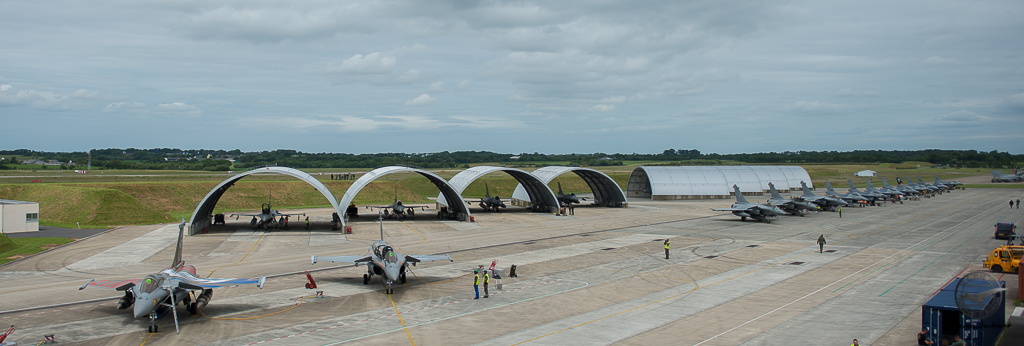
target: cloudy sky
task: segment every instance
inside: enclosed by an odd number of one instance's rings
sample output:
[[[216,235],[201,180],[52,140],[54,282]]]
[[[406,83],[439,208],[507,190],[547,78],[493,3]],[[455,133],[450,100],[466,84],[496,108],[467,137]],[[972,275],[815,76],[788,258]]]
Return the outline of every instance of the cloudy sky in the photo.
[[[731,0],[667,1],[343,1],[33,1],[5,0],[0,5],[0,149],[82,151],[94,148],[155,147],[362,153],[479,150],[513,153],[655,153],[670,148],[722,153],[812,150],[856,150],[973,149],[1024,152],[1024,1],[962,1],[735,1]]]

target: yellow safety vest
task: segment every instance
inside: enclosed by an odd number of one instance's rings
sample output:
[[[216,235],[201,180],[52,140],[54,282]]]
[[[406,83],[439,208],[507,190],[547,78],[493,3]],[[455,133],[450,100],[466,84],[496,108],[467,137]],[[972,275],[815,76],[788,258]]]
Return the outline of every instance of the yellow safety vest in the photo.
[[[479,284],[479,275],[477,274],[474,279],[474,284],[475,286]]]
[[[670,247],[670,242],[665,242],[665,249],[669,249]]]
[[[485,271],[484,276],[484,283],[486,286],[489,282],[489,276]]]

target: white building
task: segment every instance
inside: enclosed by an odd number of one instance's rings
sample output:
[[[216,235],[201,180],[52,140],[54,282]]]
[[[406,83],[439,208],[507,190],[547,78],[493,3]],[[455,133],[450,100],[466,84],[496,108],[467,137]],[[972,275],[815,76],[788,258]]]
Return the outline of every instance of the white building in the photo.
[[[873,177],[878,176],[876,172],[872,170],[865,170],[855,173],[855,176],[860,177]]]
[[[11,233],[39,231],[39,204],[36,202],[31,202],[8,200],[0,199],[0,233]]]
[[[798,166],[641,166],[634,169],[629,178],[626,191],[628,198],[650,198],[656,200],[695,199],[725,199],[734,196],[733,184],[738,186],[741,192],[747,195],[762,195],[770,189],[768,185],[771,182],[780,193],[801,189],[801,181],[812,187],[814,186],[806,170]]]

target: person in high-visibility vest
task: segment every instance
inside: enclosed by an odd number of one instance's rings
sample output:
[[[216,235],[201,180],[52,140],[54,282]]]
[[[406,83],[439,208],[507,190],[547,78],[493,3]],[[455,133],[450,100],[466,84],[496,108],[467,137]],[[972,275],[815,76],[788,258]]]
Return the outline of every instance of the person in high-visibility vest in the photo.
[[[474,284],[473,282],[475,293],[476,295],[474,299],[479,299],[479,281],[480,279],[478,270],[474,270]]]
[[[310,223],[308,215],[306,218],[305,216],[305,229],[308,230],[310,229]]]
[[[484,278],[483,282],[484,290],[485,293],[484,298],[488,298],[489,297],[488,284],[489,284],[490,272],[485,270],[484,274]]]
[[[664,242],[665,255],[665,259],[669,259],[670,247],[670,240],[668,239],[667,238]]]

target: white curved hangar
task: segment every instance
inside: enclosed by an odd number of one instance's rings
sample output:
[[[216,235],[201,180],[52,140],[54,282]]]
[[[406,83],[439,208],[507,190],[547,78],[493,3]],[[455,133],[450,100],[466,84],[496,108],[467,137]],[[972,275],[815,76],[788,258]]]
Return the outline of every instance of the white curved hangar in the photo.
[[[738,186],[745,195],[762,195],[770,189],[768,184],[773,183],[779,192],[786,192],[800,188],[800,181],[813,185],[809,175],[803,167],[795,166],[640,166],[633,170],[627,184],[627,196],[637,198],[651,198],[657,200],[688,199],[718,199],[733,198],[732,184]]]
[[[530,206],[535,207],[534,210],[549,212],[557,209],[558,205],[557,197],[546,184],[546,183],[534,175],[521,169],[489,166],[477,166],[464,170],[457,174],[448,181],[460,196],[468,186],[479,178],[489,173],[500,171],[508,174],[518,181],[520,187],[525,186],[526,200],[530,201]],[[443,194],[439,194],[437,202],[444,205],[448,205],[447,200]]]
[[[581,167],[551,166],[545,166],[534,171],[531,173],[544,182],[545,186],[556,177],[568,172],[572,172],[576,174],[586,182],[594,194],[595,204],[603,206],[614,207],[627,207],[628,203],[626,195],[613,179],[601,172],[593,169]],[[523,184],[519,184],[514,191],[512,198],[516,200],[528,200],[529,196]]]
[[[311,185],[323,195],[328,200],[339,215],[344,215],[344,211],[340,209],[336,199],[327,188],[327,187],[314,177],[304,172],[293,168],[272,166],[255,169],[235,175],[218,185],[207,194],[200,202],[193,213],[191,218],[188,223],[189,227],[189,235],[195,234],[197,230],[201,230],[210,225],[213,211],[215,206],[226,190],[232,186],[239,180],[247,176],[255,174],[277,174],[288,175],[299,179]]]
[[[346,191],[338,205],[348,206],[359,192],[363,188],[371,182],[378,178],[388,174],[404,172],[415,172],[427,178],[440,190],[440,194],[450,200],[461,200],[461,196],[447,181],[435,174],[427,171],[403,166],[389,166],[376,169],[365,174],[354,182]],[[469,220],[470,212],[465,203],[457,203],[455,207],[459,213],[459,220]],[[338,215],[344,215],[342,212]]]

